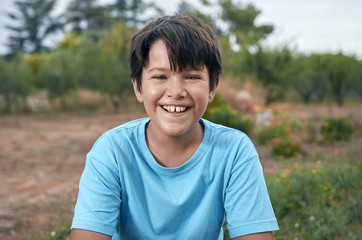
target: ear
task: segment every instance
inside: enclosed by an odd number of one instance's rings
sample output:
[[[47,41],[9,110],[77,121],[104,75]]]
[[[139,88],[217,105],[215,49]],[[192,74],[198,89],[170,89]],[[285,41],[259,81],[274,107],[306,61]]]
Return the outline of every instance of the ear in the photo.
[[[132,79],[133,87],[137,100],[142,103],[143,101],[143,96],[140,90],[138,89],[138,85],[136,79],[133,77]]]
[[[217,88],[219,83],[219,79],[217,82],[217,83],[211,91],[210,90],[209,96],[208,103],[211,103],[213,100],[216,93]]]

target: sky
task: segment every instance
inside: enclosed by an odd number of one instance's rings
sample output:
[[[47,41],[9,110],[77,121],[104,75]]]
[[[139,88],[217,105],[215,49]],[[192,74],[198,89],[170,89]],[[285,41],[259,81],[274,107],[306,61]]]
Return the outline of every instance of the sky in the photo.
[[[243,4],[251,3],[261,12],[256,21],[259,24],[272,24],[276,30],[266,39],[266,44],[272,47],[287,44],[298,52],[307,53],[333,53],[342,52],[348,55],[355,55],[362,60],[362,13],[361,15],[362,4],[362,0],[255,0],[238,0]],[[4,25],[9,21],[4,13],[15,10],[13,3],[16,0],[0,0],[0,53],[6,53],[6,44],[8,32]],[[166,14],[173,14],[177,8],[178,4],[181,0],[154,0],[156,4],[165,10]],[[70,0],[58,0],[57,11],[61,12]],[[99,0],[104,3],[113,1],[110,0]],[[196,0],[186,0],[191,3],[198,1]]]

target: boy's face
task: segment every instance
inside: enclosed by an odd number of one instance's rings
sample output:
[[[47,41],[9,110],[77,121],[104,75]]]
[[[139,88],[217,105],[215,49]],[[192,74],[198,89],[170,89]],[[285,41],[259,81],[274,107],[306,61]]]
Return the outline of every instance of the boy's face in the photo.
[[[141,91],[138,91],[136,81],[133,79],[134,88],[138,101],[142,102],[148,115],[151,119],[148,128],[152,128],[152,132],[169,136],[180,136],[192,131],[206,110],[208,103],[212,101],[217,87],[210,93],[209,86],[209,75],[206,67],[197,70],[193,69],[183,69],[183,71],[171,71],[167,50],[163,40],[158,40],[152,44],[149,53],[149,59],[148,66],[143,68],[142,77],[142,82]]]

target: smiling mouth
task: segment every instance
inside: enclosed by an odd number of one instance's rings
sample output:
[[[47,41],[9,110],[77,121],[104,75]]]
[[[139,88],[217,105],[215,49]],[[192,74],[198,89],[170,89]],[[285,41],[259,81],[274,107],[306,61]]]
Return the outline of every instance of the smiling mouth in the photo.
[[[181,113],[186,111],[190,108],[189,107],[179,106],[162,106],[162,108],[168,112],[173,113]]]

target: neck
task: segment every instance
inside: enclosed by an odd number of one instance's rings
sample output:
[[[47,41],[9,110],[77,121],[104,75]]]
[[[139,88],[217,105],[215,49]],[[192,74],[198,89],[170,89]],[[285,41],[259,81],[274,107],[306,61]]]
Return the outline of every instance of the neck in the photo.
[[[196,151],[200,144],[202,140],[204,132],[204,126],[198,121],[195,126],[186,133],[179,136],[171,136],[163,134],[154,134],[151,126],[147,126],[146,131],[146,138],[147,144],[151,152],[158,163],[163,166],[168,167],[176,167],[181,165],[191,158]]]

